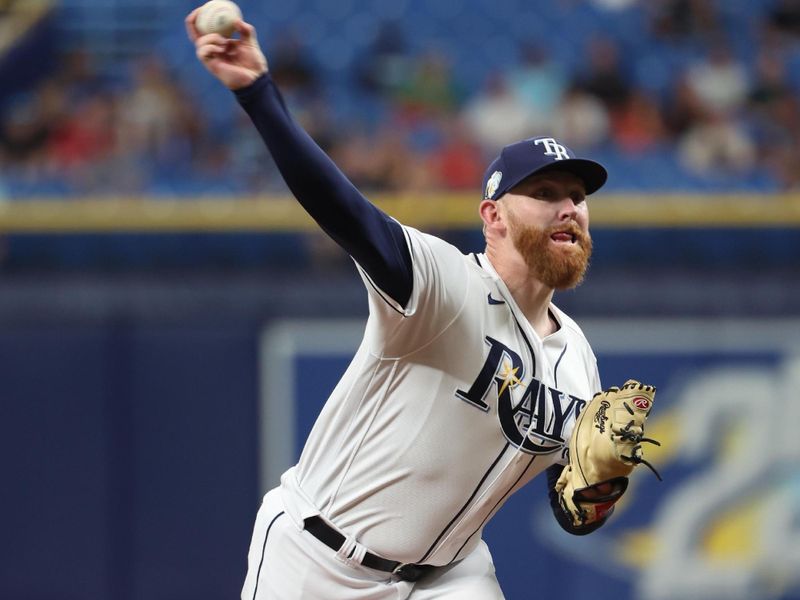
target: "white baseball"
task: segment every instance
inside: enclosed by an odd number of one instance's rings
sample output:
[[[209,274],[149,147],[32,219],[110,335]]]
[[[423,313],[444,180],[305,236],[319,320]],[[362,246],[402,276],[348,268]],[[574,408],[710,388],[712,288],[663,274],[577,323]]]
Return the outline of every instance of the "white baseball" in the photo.
[[[201,7],[195,23],[196,28],[200,34],[217,33],[226,37],[230,37],[235,31],[235,22],[243,17],[240,9],[237,4],[230,0],[210,0]]]

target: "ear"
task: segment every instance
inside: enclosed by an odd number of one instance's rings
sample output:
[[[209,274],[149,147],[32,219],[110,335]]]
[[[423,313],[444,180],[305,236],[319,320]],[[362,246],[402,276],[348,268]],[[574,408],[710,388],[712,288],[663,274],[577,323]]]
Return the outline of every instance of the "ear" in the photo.
[[[486,232],[488,229],[495,228],[499,225],[505,226],[504,222],[498,202],[492,200],[484,199],[479,206],[479,213],[483,222],[483,228]]]

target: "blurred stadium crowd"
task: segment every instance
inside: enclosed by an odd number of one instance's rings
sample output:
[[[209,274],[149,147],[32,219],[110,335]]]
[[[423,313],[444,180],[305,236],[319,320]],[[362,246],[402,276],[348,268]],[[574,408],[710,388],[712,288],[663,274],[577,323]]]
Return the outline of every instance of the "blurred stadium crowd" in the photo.
[[[485,165],[503,143],[535,134],[555,134],[577,150],[608,163],[611,191],[786,191],[800,186],[800,0],[554,0],[542,2],[472,0],[314,3],[311,7],[289,0],[280,9],[242,0],[245,17],[257,26],[273,72],[297,118],[362,189],[399,192],[436,189],[477,191]],[[160,3],[167,28],[139,42],[139,50],[111,61],[74,37],[78,27],[63,31],[68,8],[78,20],[91,1],[66,0],[54,6],[51,23],[57,44],[48,69],[23,89],[0,95],[0,193],[7,199],[101,195],[185,196],[281,192],[285,190],[256,133],[230,96],[198,67],[181,20],[193,3]],[[15,2],[6,0],[1,18],[11,19]]]

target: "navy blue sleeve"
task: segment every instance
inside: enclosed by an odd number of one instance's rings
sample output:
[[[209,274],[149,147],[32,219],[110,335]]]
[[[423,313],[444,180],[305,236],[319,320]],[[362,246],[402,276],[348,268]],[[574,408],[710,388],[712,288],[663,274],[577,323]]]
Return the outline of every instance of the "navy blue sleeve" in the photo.
[[[557,521],[562,528],[569,533],[575,535],[586,535],[600,528],[607,520],[613,510],[603,519],[589,525],[579,527],[574,525],[570,516],[562,507],[555,489],[555,485],[559,478],[564,466],[559,464],[555,464],[547,468],[546,473],[549,499],[552,511]]]
[[[356,260],[377,286],[403,307],[408,303],[412,289],[412,266],[410,254],[402,228],[399,224],[367,200],[291,116],[278,89],[270,76],[266,73],[248,87],[235,91],[238,101],[250,117],[264,141],[288,187],[303,207],[325,232]]]

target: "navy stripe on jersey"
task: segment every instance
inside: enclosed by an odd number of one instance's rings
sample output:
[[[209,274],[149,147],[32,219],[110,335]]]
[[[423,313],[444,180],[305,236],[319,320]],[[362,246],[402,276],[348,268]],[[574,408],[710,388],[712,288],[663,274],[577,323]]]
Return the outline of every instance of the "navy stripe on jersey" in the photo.
[[[235,91],[236,98],[252,120],[288,187],[306,211],[332,239],[354,258],[379,286],[383,290],[401,306],[405,306],[411,295],[413,279],[411,259],[402,226],[367,200],[334,163],[292,117],[280,92],[269,74],[264,74],[246,88]]]
[[[531,360],[531,377],[536,377],[536,356],[525,332],[516,316],[512,310],[511,314],[528,349]]]
[[[404,312],[397,309],[395,305],[387,299],[384,293],[378,285],[373,281],[371,275],[365,271],[364,272],[369,283],[379,297],[393,310],[397,312],[404,317],[406,316]],[[413,242],[409,236],[407,242],[410,253]],[[413,288],[413,281],[409,293],[409,298]],[[412,271],[411,265],[409,265],[409,271]]]
[[[533,463],[536,456],[532,456],[528,464],[519,476],[498,501],[479,526],[470,536],[468,536],[453,558],[453,562],[457,559],[458,555],[468,542],[483,526],[488,519],[502,502],[508,497]],[[512,311],[510,312],[524,341],[528,349],[531,362],[531,375],[535,377],[536,365],[536,357],[531,344],[520,323]],[[463,513],[478,491],[477,488],[470,497],[465,505],[442,532],[428,551],[418,562],[423,562],[430,554],[437,543],[459,516]],[[489,470],[484,476],[479,485],[479,489],[483,482],[505,452],[509,445],[507,444],[500,456],[493,463]],[[472,257],[476,260],[477,264],[483,268],[477,256],[473,253]]]
[[[554,488],[555,483],[560,475],[563,465],[553,465],[547,468],[547,485],[551,507],[560,525],[568,532],[577,535],[588,533],[600,527],[606,520],[606,518],[590,526],[581,528],[572,526],[571,521],[566,519],[558,501]],[[471,538],[479,531],[504,499],[509,495],[533,463],[534,456],[520,476],[506,492],[491,511],[487,514],[484,520],[480,525],[466,540],[453,559],[454,561]],[[529,351],[533,365],[532,375],[535,375],[535,356],[531,345],[520,323],[512,311],[513,317]],[[566,351],[566,344],[554,368],[554,384],[557,386],[557,379],[555,375],[559,363]]]
[[[470,496],[462,507],[440,533],[427,551],[420,559],[416,561],[418,564],[424,562],[432,552],[442,538],[450,529],[456,521],[464,512],[468,507],[494,468],[499,462],[510,446],[511,445],[507,442],[500,453],[487,470]]]
[[[558,389],[558,376],[557,371],[560,363],[567,350],[567,344],[565,344],[564,348],[558,358],[555,364],[553,373],[554,379],[554,387]]]
[[[267,528],[262,549],[261,556],[257,572],[253,595],[253,600],[255,600],[257,592],[261,569],[262,569],[267,541],[268,539],[271,528],[278,518],[285,514],[283,510],[274,517]]]
[[[381,289],[377,286],[368,273],[364,271],[368,282],[370,286],[374,289],[376,294],[393,310],[403,316],[406,315],[396,307],[384,294]]]
[[[460,553],[464,548],[472,537],[482,529],[485,524],[497,510],[498,506],[502,504],[523,477],[535,460],[536,456],[532,456],[528,464],[513,484],[495,504],[491,511],[488,512],[478,527],[471,535],[467,537],[462,545],[458,550],[451,561],[451,563],[456,561]]]

